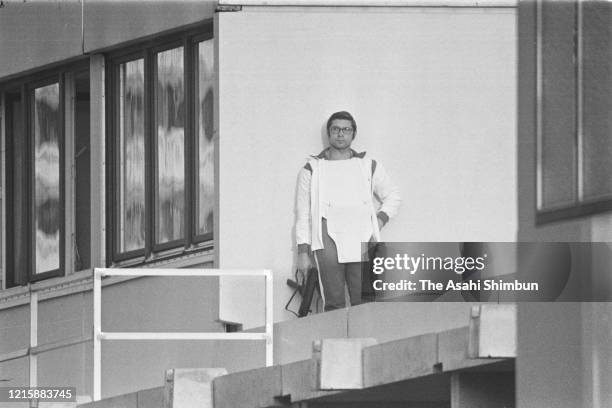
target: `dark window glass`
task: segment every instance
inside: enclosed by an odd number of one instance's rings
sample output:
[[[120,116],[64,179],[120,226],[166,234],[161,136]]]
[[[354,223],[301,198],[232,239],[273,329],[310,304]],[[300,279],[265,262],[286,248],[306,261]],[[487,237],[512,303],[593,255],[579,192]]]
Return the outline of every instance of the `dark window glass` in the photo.
[[[197,162],[198,170],[196,174],[197,180],[196,208],[197,218],[197,234],[213,233],[214,184],[214,144],[213,135],[214,129],[213,125],[214,107],[214,63],[213,40],[198,43],[198,54],[197,67],[198,77],[196,105],[197,129]]]
[[[119,107],[119,178],[118,251],[123,252],[143,248],[145,244],[145,156],[144,123],[144,59],[134,60],[119,65],[119,95],[118,99]]]
[[[77,271],[90,267],[90,224],[91,220],[90,199],[91,188],[90,175],[90,106],[89,73],[87,71],[76,74],[75,79],[76,96],[75,101],[75,140],[74,144],[75,188],[75,234],[74,241],[75,253],[74,266]]]
[[[60,181],[61,176],[60,165],[60,138],[59,83],[34,89],[34,105],[32,123],[34,138],[34,205],[35,255],[35,274],[60,269],[60,226],[61,222]]]
[[[157,133],[156,156],[155,239],[156,243],[164,243],[184,238],[185,211],[185,106],[183,47],[158,53],[156,57],[155,99],[155,128]]]
[[[29,161],[27,153],[27,141],[24,126],[24,105],[20,93],[8,95],[5,100],[6,110],[6,145],[7,149],[6,156],[6,189],[7,223],[6,247],[7,259],[7,279],[6,286],[10,287],[26,283],[29,268],[28,263],[28,250],[29,246],[28,233],[28,208],[26,204],[28,199],[28,176],[27,165]]]

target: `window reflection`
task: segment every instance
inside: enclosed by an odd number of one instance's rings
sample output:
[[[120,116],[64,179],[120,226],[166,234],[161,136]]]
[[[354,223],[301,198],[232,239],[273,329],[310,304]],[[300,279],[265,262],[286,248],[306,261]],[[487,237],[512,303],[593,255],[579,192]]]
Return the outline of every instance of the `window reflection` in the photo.
[[[119,251],[123,252],[143,248],[145,241],[145,158],[144,135],[144,61],[141,59],[120,64],[119,115],[120,154],[119,167],[120,189],[119,206]]]
[[[213,124],[214,78],[214,65],[213,40],[198,43],[198,94],[197,99],[198,149],[197,198],[196,212],[197,216],[197,234],[213,232],[214,177],[214,147],[213,136],[214,128]]]
[[[59,106],[59,83],[34,89],[34,110],[33,114],[34,146],[35,209],[34,214],[35,242],[35,273],[41,273],[58,269],[60,261],[60,224],[61,220],[60,203],[60,159],[59,136],[60,123]]]
[[[157,73],[155,81],[155,103],[157,138],[157,148],[155,220],[155,238],[157,243],[163,243],[183,238],[185,204],[184,199],[185,188],[184,177],[185,172],[184,163],[184,118],[185,114],[184,89],[183,48],[176,48],[157,54]]]

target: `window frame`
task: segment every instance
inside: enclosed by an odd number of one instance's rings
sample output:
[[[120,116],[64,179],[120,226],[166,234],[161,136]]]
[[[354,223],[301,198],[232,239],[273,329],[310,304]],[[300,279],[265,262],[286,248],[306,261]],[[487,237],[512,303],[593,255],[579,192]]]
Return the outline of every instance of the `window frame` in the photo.
[[[146,41],[106,54],[106,111],[106,137],[107,179],[113,182],[106,185],[106,207],[108,216],[106,222],[107,266],[127,264],[145,264],[158,259],[169,259],[196,251],[210,250],[214,245],[212,231],[205,234],[197,234],[197,229],[192,225],[197,216],[196,182],[197,160],[197,124],[194,123],[196,106],[194,86],[197,86],[197,48],[199,42],[214,39],[213,24],[211,19],[196,28]],[[157,71],[157,54],[178,47],[183,47],[184,125],[184,168],[185,202],[183,233],[181,238],[158,244],[155,235],[157,207],[156,199],[157,177],[157,132],[155,128],[156,115],[155,82]],[[118,197],[118,168],[120,149],[118,142],[119,120],[117,98],[119,91],[119,64],[140,59],[144,62],[144,97],[145,207],[144,248],[120,252],[118,245],[120,231],[118,221],[120,211]]]
[[[65,134],[66,127],[65,120],[65,102],[64,93],[65,85],[64,76],[65,72],[61,72],[55,75],[50,76],[28,84],[26,99],[27,108],[25,112],[27,122],[28,156],[29,160],[28,169],[28,176],[29,184],[28,188],[29,210],[29,221],[28,230],[30,234],[30,244],[28,280],[33,282],[53,277],[64,275],[65,267],[65,222],[66,218],[65,209]],[[36,274],[36,251],[35,216],[36,209],[35,202],[36,198],[35,173],[35,137],[33,123],[35,107],[35,89],[58,83],[58,95],[59,101],[58,114],[59,118],[58,145],[60,155],[59,168],[59,189],[60,199],[59,210],[60,214],[59,225],[59,267],[55,269]]]
[[[191,198],[192,202],[190,208],[196,209],[198,201],[196,192],[199,187],[198,185],[199,179],[194,178],[199,166],[199,145],[198,124],[195,123],[195,119],[199,117],[196,115],[197,103],[195,99],[197,94],[193,86],[189,91],[194,102],[190,107],[191,113],[193,119],[189,124],[193,129],[193,133],[194,137],[189,141],[193,143],[192,147],[194,154],[192,172],[188,172],[189,177],[191,178],[190,182],[194,189],[190,191],[194,193]],[[199,43],[215,39],[211,31],[210,33],[194,36],[192,39],[191,49],[194,54],[193,60],[193,65],[191,68],[191,73],[193,76],[193,83],[197,83],[196,73],[199,71],[197,47]],[[214,240],[214,232],[212,231],[203,234],[199,234],[197,228],[192,228],[191,235],[192,242],[197,244]],[[198,213],[190,214],[192,220],[197,220]],[[213,165],[215,174],[217,166]],[[213,126],[215,120],[213,115]],[[215,54],[214,59],[217,59]],[[215,178],[213,173],[213,180]]]
[[[121,252],[118,251],[118,239],[115,234],[119,228],[117,219],[120,204],[113,186],[120,185],[120,176],[115,167],[120,161],[121,149],[118,142],[119,126],[119,104],[110,102],[113,95],[119,95],[119,68],[121,64],[142,59],[146,71],[146,56],[144,52],[130,53],[122,55],[107,65],[106,73],[107,83],[107,95],[111,96],[106,102],[107,122],[107,158],[111,164],[108,168],[108,180],[112,180],[112,183],[107,183],[107,212],[110,216],[107,221],[107,230],[112,232],[107,234],[107,244],[114,260],[121,261],[145,256],[146,240],[144,248]],[[148,112],[147,99],[143,98],[144,106],[143,125],[144,133],[145,155],[148,156],[146,134],[147,134]],[[147,172],[145,170],[144,190],[145,188],[145,203],[148,195]],[[148,219],[147,209],[145,206],[145,238],[149,224]],[[146,73],[143,85],[146,90]],[[108,136],[109,132],[113,137]]]
[[[17,161],[13,153],[14,147],[14,142],[9,140],[9,134],[14,134],[13,122],[7,120],[4,124],[6,133],[5,146],[5,159],[3,171],[5,175],[5,185],[3,186],[5,202],[5,223],[6,238],[4,242],[5,253],[4,251],[6,269],[5,274],[5,288],[13,287],[25,284],[29,279],[31,263],[31,250],[32,240],[26,236],[21,243],[25,254],[26,259],[24,263],[26,271],[19,271],[14,257],[8,254],[15,254],[14,246],[21,244],[14,241],[13,230],[24,227],[27,235],[31,229],[30,211],[25,212],[25,219],[22,224],[16,227],[14,204],[14,181],[11,176]],[[4,94],[5,108],[3,115],[9,110],[7,94],[19,95],[21,106],[21,126],[26,154],[30,151],[30,142],[28,134],[28,116],[26,112],[27,100],[27,88],[26,81],[12,87],[6,87],[0,90]],[[23,171],[25,180],[23,186],[26,204],[30,199],[29,194],[31,185],[29,166],[25,164]]]
[[[575,91],[576,104],[573,112],[576,122],[574,133],[575,138],[573,148],[574,157],[573,168],[575,187],[571,203],[555,204],[544,206],[543,199],[544,184],[543,171],[543,110],[544,98],[542,73],[544,64],[543,53],[543,0],[537,0],[536,5],[536,143],[535,166],[536,170],[535,197],[535,224],[538,226],[555,222],[591,216],[597,214],[612,211],[612,194],[602,194],[598,197],[584,198],[584,155],[583,112],[584,108],[583,89],[583,35],[582,2],[578,1],[574,4],[575,9],[574,64]]]
[[[151,106],[150,119],[150,132],[152,143],[150,143],[150,152],[153,171],[150,175],[150,190],[151,216],[150,220],[151,224],[150,235],[152,252],[157,253],[176,248],[181,246],[186,247],[189,240],[190,218],[191,206],[188,200],[192,186],[187,182],[187,178],[190,173],[188,141],[195,137],[187,126],[193,119],[188,113],[192,101],[187,97],[188,81],[188,54],[192,54],[186,51],[191,48],[187,43],[187,39],[179,39],[150,49],[151,69],[149,94]],[[156,219],[158,208],[158,170],[158,135],[156,127],[157,121],[156,96],[157,61],[156,57],[161,52],[183,47],[183,81],[184,103],[185,108],[183,144],[184,162],[184,184],[185,188],[184,197],[185,208],[184,213],[184,231],[183,238],[177,239],[162,243],[158,243],[156,237]]]
[[[67,258],[66,243],[66,219],[75,215],[66,213],[66,199],[66,187],[69,161],[66,156],[67,119],[66,78],[68,74],[89,70],[89,58],[80,58],[74,61],[48,68],[0,83],[0,92],[4,97],[4,115],[9,109],[7,103],[15,97],[19,98],[22,112],[21,123],[26,161],[23,165],[24,179],[23,187],[24,193],[24,218],[23,225],[16,225],[13,215],[15,206],[13,198],[14,190],[14,180],[8,180],[18,162],[12,153],[15,146],[9,140],[14,133],[13,122],[3,121],[6,152],[2,171],[5,175],[5,185],[2,186],[6,200],[4,226],[6,238],[3,242],[3,263],[6,267],[2,284],[4,288],[16,287],[50,278],[66,276],[67,272],[66,263],[75,261]],[[59,159],[59,267],[52,270],[36,273],[35,195],[35,139],[33,122],[35,100],[34,93],[37,88],[58,83],[58,137]],[[13,256],[15,245],[23,245],[25,270],[17,270]],[[15,242],[13,233],[16,228],[25,228],[23,242]]]

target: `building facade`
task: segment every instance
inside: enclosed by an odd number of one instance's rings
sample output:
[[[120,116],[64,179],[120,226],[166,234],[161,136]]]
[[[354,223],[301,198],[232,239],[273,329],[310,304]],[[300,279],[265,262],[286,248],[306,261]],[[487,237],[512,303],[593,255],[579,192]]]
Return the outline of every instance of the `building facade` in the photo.
[[[325,121],[331,112],[347,109],[354,114],[360,127],[355,146],[382,161],[401,187],[404,202],[400,215],[384,229],[385,241],[612,241],[612,161],[610,81],[612,8],[606,2],[502,1],[381,2],[340,1],[329,4],[296,1],[264,2],[169,1],[127,2],[65,0],[44,2],[3,2],[0,8],[1,251],[0,328],[0,379],[7,385],[58,382],[77,386],[83,402],[91,395],[92,267],[271,269],[274,275],[275,321],[291,319],[283,307],[291,294],[284,281],[294,275],[296,251],[293,230],[297,173],[307,156],[325,147]],[[609,303],[519,304],[516,406],[606,406],[612,403],[610,333],[612,314]],[[105,278],[102,326],[112,331],[224,331],[238,324],[249,329],[263,325],[263,284],[253,278],[143,278]],[[238,370],[264,364],[256,358],[240,365],[221,342],[117,342],[103,347],[104,397],[160,385],[166,368],[223,366]],[[39,300],[35,345],[62,345],[32,358],[31,302],[34,295]],[[592,287],[611,287],[609,275],[590,273]],[[592,264],[604,269],[610,260],[592,259]],[[549,337],[558,338],[558,349],[549,347]]]

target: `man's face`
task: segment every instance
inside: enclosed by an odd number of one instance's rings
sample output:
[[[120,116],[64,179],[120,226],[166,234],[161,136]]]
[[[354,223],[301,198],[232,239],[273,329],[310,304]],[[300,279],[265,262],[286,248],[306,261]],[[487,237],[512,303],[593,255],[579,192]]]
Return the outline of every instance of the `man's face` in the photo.
[[[340,119],[334,119],[331,124],[328,130],[329,143],[333,147],[337,149],[344,149],[349,148],[351,144],[354,137],[354,130],[352,124],[350,120]]]

